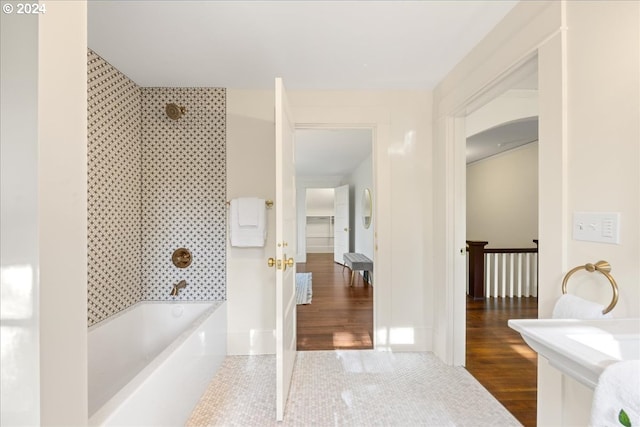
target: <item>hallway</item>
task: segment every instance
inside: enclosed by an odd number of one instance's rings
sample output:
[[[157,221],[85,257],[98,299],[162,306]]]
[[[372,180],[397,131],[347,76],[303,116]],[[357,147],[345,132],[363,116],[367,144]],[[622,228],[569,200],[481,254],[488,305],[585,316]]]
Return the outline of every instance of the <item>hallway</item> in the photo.
[[[357,274],[353,288],[349,286],[350,271],[333,261],[333,253],[308,253],[306,263],[297,263],[297,272],[311,272],[313,295],[311,304],[297,306],[297,350],[369,349],[373,349],[373,287],[364,282],[361,275]]]

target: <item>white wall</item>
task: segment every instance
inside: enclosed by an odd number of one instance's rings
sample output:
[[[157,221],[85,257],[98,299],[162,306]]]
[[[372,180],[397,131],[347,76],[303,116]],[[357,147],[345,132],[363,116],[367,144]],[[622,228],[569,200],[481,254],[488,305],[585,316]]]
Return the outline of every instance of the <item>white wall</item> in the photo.
[[[423,241],[431,235],[430,163],[426,160],[431,150],[431,92],[341,92],[289,91],[288,96],[296,124],[333,127],[358,125],[374,129],[375,141],[373,163],[375,195],[374,229],[378,251],[374,253],[376,276],[375,317],[376,347],[402,350],[429,350],[431,346],[431,260]],[[273,189],[273,126],[273,99],[269,92],[259,92],[228,90],[228,197],[232,198],[246,191],[271,193]],[[233,354],[273,351],[274,345],[269,335],[275,327],[273,272],[266,267],[266,259],[274,253],[272,237],[264,250],[237,250],[230,248],[228,260],[229,326],[229,351]],[[302,189],[311,185],[299,184],[297,189],[298,199]],[[416,181],[427,191],[415,192]],[[251,339],[253,335],[261,337],[258,345]]]
[[[330,216],[334,215],[334,188],[308,188],[306,192],[306,208],[307,216]]]
[[[2,386],[2,425],[85,425],[87,421],[87,175],[86,140],[87,136],[86,1],[46,3],[46,18],[3,13],[2,20]]]
[[[565,1],[561,2],[522,2],[452,71],[435,91],[436,128],[434,146],[436,197],[436,227],[443,227],[436,235],[437,255],[436,270],[436,306],[446,308],[436,312],[436,324],[445,326],[437,330],[434,344],[438,353],[446,360],[453,360],[459,334],[452,340],[447,338],[447,332],[456,331],[456,316],[448,316],[456,296],[450,289],[459,285],[451,268],[455,244],[452,222],[447,219],[456,213],[451,181],[456,175],[454,171],[451,120],[465,105],[472,105],[480,93],[491,93],[492,83],[502,79],[507,71],[538,54],[540,129],[539,146],[539,196],[540,282],[539,305],[540,317],[549,317],[554,303],[561,293],[560,284],[565,272],[574,266],[601,259],[611,262],[614,276],[621,285],[621,301],[613,313],[615,317],[640,316],[640,270],[640,236],[638,221],[640,214],[640,178],[638,174],[640,148],[638,84],[640,44],[640,4],[636,2],[613,2]],[[538,372],[538,425],[585,425],[590,411],[590,393],[540,360]],[[575,210],[617,211],[621,213],[624,241],[619,245],[571,241],[571,217]],[[582,294],[587,298],[608,300],[600,283]],[[590,277],[584,281],[596,281],[598,277]]]
[[[537,142],[528,144],[488,158],[467,165],[466,183],[467,207],[466,212],[467,240],[489,241],[488,248],[523,248],[536,247],[533,240],[538,238],[538,146]]]
[[[364,228],[362,217],[363,217],[362,202],[363,193],[365,189],[370,189],[372,196],[372,202],[375,206],[375,189],[373,188],[372,161],[371,155],[364,159],[352,174],[348,177],[348,181],[352,188],[351,197],[351,206],[353,222],[351,227],[354,232],[354,252],[361,253],[372,259],[374,255],[374,242],[375,216],[372,216],[372,223],[368,229]]]
[[[568,44],[568,147],[568,222],[575,211],[612,211],[621,213],[621,245],[600,244],[570,240],[568,248],[568,264],[572,266],[603,259],[610,261],[613,275],[620,285],[620,301],[613,312],[615,317],[640,316],[640,161],[640,29],[640,3],[623,1],[609,2],[567,2]],[[584,296],[608,303],[611,297],[610,289],[600,281]]]
[[[265,248],[234,248],[227,245],[228,354],[267,354],[275,352],[275,269],[267,267],[267,258],[275,256],[275,219],[273,210],[267,210],[268,225],[267,240]],[[261,91],[227,90],[227,198],[254,196],[273,200],[275,196],[275,160],[274,91]]]
[[[40,297],[40,336],[41,424],[46,425],[82,425],[86,423],[88,399],[87,394],[87,184],[87,46],[86,1],[68,2],[48,2],[46,14],[39,21],[38,136],[38,206],[39,218],[38,222]]]
[[[37,197],[37,164],[38,134],[37,130],[38,114],[37,105],[38,53],[38,19],[36,15],[24,16],[2,13],[0,17],[1,45],[0,52],[1,82],[0,113],[1,131],[0,178],[1,192],[0,213],[1,235],[1,251],[0,342],[2,346],[0,381],[0,425],[38,425],[40,421],[39,341],[38,282]]]
[[[616,317],[640,317],[640,76],[640,3],[624,1],[610,2],[569,2],[567,4],[567,43],[568,115],[567,120],[568,142],[568,157],[567,178],[568,192],[566,221],[570,224],[572,213],[578,211],[612,211],[621,213],[621,243],[617,245],[574,241],[568,236],[567,261],[569,267],[604,259],[611,263],[613,276],[619,284],[620,295],[618,304],[612,313]],[[584,425],[588,420],[587,409],[592,398],[592,391],[566,376],[562,378],[562,412],[564,425]],[[572,279],[571,290],[576,294],[607,305],[611,299],[611,290],[607,280],[586,274]],[[567,233],[571,234],[571,227],[567,226]],[[549,314],[548,306],[543,314]]]

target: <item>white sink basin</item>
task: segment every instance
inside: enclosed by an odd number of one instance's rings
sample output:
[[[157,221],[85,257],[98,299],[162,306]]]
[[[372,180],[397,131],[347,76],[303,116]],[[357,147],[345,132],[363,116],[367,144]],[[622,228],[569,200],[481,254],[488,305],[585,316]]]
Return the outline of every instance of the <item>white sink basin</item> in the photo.
[[[566,319],[513,319],[508,321],[508,326],[519,332],[527,344],[541,356],[549,360],[550,364],[589,387],[594,388],[602,371],[609,365],[618,361],[640,359],[640,319],[625,319],[574,320]]]

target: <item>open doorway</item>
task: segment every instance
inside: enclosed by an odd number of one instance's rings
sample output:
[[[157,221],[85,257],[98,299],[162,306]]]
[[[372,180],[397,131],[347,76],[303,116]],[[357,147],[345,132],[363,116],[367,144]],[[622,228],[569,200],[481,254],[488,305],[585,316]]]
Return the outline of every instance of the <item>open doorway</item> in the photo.
[[[507,320],[515,318],[537,318],[538,170],[538,105],[537,62],[533,61],[521,71],[521,77],[505,88],[502,93],[465,117],[466,151],[466,235],[468,252],[466,314],[466,369],[487,389],[525,426],[536,425],[537,387],[537,355],[522,340],[519,334],[507,327]]]
[[[344,253],[360,253],[373,259],[373,226],[365,227],[363,221],[359,220],[363,215],[360,198],[365,189],[374,194],[372,150],[373,134],[371,129],[342,129],[315,128],[295,130],[297,205],[297,272],[301,279],[306,274],[312,288],[310,302],[297,304],[297,334],[298,350],[363,349],[373,348],[373,274],[364,275],[362,271],[356,271],[355,281],[351,284],[351,270],[343,265]]]

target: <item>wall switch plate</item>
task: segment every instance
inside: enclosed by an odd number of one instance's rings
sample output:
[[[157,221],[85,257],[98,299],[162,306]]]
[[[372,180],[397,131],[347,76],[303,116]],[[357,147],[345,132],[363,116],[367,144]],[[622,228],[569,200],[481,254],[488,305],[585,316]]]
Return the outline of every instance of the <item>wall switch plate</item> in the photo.
[[[574,212],[573,217],[573,240],[597,242],[616,244],[620,244],[620,213],[604,212]]]

